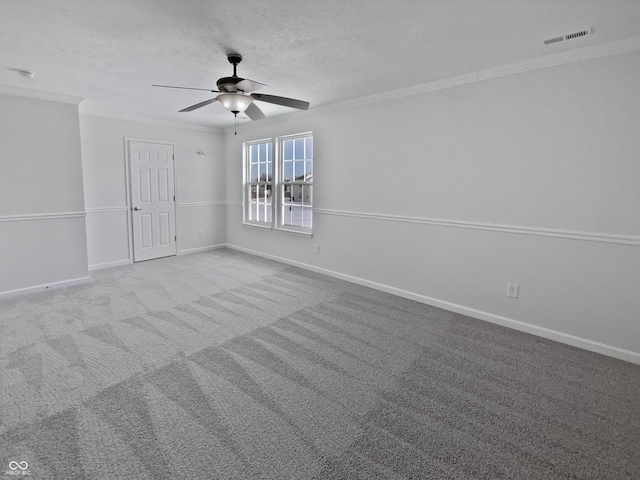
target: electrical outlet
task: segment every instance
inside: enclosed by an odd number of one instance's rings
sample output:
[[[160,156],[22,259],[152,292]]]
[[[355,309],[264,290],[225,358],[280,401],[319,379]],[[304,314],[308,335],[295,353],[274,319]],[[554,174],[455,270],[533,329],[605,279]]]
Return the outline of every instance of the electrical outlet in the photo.
[[[319,254],[320,252],[320,248],[319,244],[317,244],[314,246],[314,250],[316,254]]]
[[[199,232],[199,237],[201,237],[201,239],[204,235],[204,233],[201,229]]]
[[[519,285],[514,283],[508,283],[507,288],[507,296],[513,298],[518,298],[519,290]]]

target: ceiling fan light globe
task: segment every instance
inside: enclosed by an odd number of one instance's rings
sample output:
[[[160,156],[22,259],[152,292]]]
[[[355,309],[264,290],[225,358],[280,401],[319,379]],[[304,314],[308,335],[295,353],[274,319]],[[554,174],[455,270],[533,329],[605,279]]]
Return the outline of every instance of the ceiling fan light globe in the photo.
[[[253,98],[247,95],[236,93],[224,93],[217,96],[217,100],[221,102],[224,107],[231,112],[237,114],[245,111],[253,101]]]

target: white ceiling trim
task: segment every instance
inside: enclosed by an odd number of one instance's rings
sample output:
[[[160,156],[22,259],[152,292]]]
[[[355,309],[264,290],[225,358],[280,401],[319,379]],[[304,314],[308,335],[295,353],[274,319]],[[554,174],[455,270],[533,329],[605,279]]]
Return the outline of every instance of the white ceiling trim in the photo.
[[[4,85],[0,85],[0,94],[4,94],[13,96],[31,98],[40,100],[44,100],[78,105],[85,99],[81,97],[48,92]]]
[[[589,47],[585,47],[578,49],[549,55],[528,61],[519,62],[505,66],[479,71],[478,74],[479,80],[487,80],[534,70],[578,62],[613,55],[624,53],[640,49],[640,35],[626,39],[623,41]]]
[[[552,54],[534,59],[470,73],[426,83],[403,89],[357,98],[343,102],[312,108],[307,111],[298,111],[260,120],[260,125],[256,125],[255,122],[240,124],[237,129],[243,131],[248,130],[254,127],[278,123],[292,119],[303,118],[356,107],[439,90],[452,88],[521,73],[613,55],[634,51],[640,49],[640,35],[617,42]],[[226,127],[223,132],[228,133],[234,132],[235,127]]]
[[[165,121],[150,117],[139,116],[108,112],[89,109],[81,109],[80,116],[89,116],[128,121],[146,124],[176,128],[213,133],[224,133],[223,129],[217,127],[213,127],[184,123]]]

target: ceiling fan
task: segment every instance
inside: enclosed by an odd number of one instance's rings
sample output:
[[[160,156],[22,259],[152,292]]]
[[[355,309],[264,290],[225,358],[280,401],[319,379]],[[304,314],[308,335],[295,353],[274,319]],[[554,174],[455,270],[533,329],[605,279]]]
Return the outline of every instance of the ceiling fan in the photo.
[[[265,86],[264,84],[249,79],[245,79],[237,76],[237,66],[242,60],[242,55],[234,53],[227,55],[228,60],[233,66],[233,75],[229,77],[221,77],[216,83],[218,90],[213,90],[198,88],[163,85],[152,85],[157,87],[184,89],[207,91],[220,94],[215,97],[182,109],[178,112],[189,112],[218,101],[228,110],[236,116],[243,111],[252,121],[265,118],[264,113],[252,102],[256,100],[297,109],[308,110],[309,102],[278,96],[256,93],[250,93]]]

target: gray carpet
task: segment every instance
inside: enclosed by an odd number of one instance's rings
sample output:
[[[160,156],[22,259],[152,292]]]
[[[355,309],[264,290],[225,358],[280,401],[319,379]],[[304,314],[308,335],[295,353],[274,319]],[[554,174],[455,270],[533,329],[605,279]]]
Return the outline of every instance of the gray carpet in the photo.
[[[93,284],[0,301],[0,476],[26,472],[36,479],[483,479],[640,479],[640,367],[306,271],[228,250],[218,250],[93,272]]]

